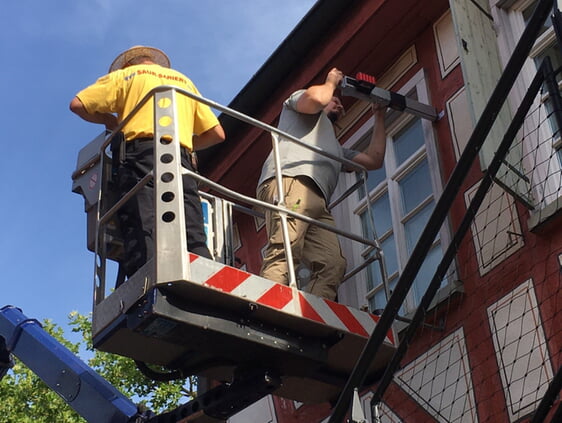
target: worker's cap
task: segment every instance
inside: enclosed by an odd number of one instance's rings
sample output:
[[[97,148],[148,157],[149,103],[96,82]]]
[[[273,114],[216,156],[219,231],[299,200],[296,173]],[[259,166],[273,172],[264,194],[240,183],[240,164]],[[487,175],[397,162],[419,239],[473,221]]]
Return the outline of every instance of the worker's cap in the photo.
[[[134,58],[145,56],[150,58],[155,63],[161,66],[169,68],[170,66],[170,61],[167,55],[162,51],[154,47],[142,46],[134,46],[118,55],[116,59],[112,63],[109,69],[109,72],[125,68]]]

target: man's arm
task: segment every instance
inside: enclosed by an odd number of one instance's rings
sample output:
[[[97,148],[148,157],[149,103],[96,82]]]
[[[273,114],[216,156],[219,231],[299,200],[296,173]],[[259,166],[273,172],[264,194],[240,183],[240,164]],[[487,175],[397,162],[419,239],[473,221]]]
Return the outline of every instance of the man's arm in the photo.
[[[387,107],[373,103],[371,106],[375,120],[372,134],[369,145],[365,151],[356,155],[352,160],[366,168],[368,170],[374,170],[382,167],[384,160],[386,145],[385,115]]]
[[[310,114],[316,114],[323,110],[329,103],[334,95],[336,89],[343,78],[343,73],[336,68],[332,68],[328,74],[324,83],[320,85],[314,85],[310,87],[302,94],[297,103],[296,110],[301,113]]]
[[[225,135],[224,130],[220,124],[219,124],[198,135],[193,135],[193,145],[194,151],[202,150],[216,144],[223,142],[225,139]]]
[[[113,130],[118,124],[117,117],[110,113],[89,113],[86,109],[81,101],[78,97],[74,97],[70,104],[70,110],[86,121],[93,123],[102,124],[109,130]]]

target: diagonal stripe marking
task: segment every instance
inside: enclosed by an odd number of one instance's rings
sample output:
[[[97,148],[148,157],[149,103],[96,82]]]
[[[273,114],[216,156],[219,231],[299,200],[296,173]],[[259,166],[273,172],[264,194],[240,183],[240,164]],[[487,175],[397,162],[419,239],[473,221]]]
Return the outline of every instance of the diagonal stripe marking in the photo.
[[[280,284],[275,284],[260,297],[255,301],[261,304],[270,306],[277,309],[281,309],[290,302],[293,298],[292,293],[292,289],[284,285]]]
[[[334,322],[330,323],[326,321],[309,301],[299,292],[302,317],[322,323],[334,326],[339,326],[336,322],[338,319],[349,331],[369,337],[365,328],[365,322],[362,323],[347,307],[334,302],[317,298],[323,304],[316,304],[317,307],[321,305],[326,306],[334,313]],[[218,289],[232,294],[236,288],[241,289],[244,282],[249,278],[253,283],[255,278],[251,278],[251,274],[229,266],[220,265],[215,262],[211,262],[221,268],[205,282],[206,277],[205,275],[199,283],[217,288]],[[280,284],[273,284],[276,285],[266,292],[258,299],[254,301],[276,308],[280,310],[287,306],[292,300],[292,291],[290,288]],[[389,330],[386,335],[387,339],[390,343],[395,344],[393,331]],[[369,313],[365,313],[376,325],[381,317]],[[199,256],[189,252],[190,264],[197,260]],[[240,292],[235,294],[240,296]]]
[[[257,302],[257,299],[264,295],[267,291],[273,287],[276,283],[266,279],[263,279],[257,276],[252,274],[245,282],[238,287],[232,291],[232,294],[246,299],[250,301]]]
[[[369,338],[369,335],[361,324],[353,315],[346,306],[330,301],[326,301],[326,303],[339,318],[349,331]]]
[[[387,333],[386,336],[391,344],[396,345],[393,332],[391,328]],[[380,316],[375,315],[370,313],[368,313],[368,314],[377,325],[380,319]]]
[[[250,274],[228,266],[225,266],[220,270],[209,278],[204,284],[218,289],[229,293],[237,287],[248,278]]]
[[[322,323],[326,323],[323,318],[322,318],[305,298],[302,294],[299,293],[299,297],[300,301],[301,309],[302,316],[311,320],[317,321]]]

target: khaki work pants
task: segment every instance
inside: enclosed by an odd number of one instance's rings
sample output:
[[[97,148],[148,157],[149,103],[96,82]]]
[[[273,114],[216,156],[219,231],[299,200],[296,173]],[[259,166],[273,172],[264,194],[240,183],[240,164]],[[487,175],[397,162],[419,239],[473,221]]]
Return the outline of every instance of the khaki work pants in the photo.
[[[307,266],[312,273],[310,280],[306,287],[299,287],[313,294],[331,300],[335,300],[337,295],[337,289],[340,284],[346,268],[346,261],[341,252],[341,248],[336,234],[315,225],[309,224],[301,220],[288,216],[288,229],[295,269],[301,264]],[[335,222],[327,208],[325,199],[316,185],[310,178],[303,176],[283,177],[283,187],[285,194],[285,204],[288,209],[307,216],[326,224],[334,226]],[[266,210],[265,217],[268,240],[260,274],[266,278],[287,285],[289,281],[286,257],[283,242],[282,230],[280,217],[277,213]],[[257,198],[262,201],[275,204],[278,199],[275,179],[270,179],[261,184],[257,193]]]

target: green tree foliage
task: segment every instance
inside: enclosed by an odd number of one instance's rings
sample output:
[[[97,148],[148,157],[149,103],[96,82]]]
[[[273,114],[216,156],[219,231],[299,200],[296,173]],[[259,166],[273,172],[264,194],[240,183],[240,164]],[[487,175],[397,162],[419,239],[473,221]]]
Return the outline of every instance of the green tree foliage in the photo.
[[[167,382],[156,382],[148,379],[140,373],[131,359],[99,351],[93,349],[91,341],[91,318],[73,311],[69,316],[69,327],[82,339],[74,343],[65,339],[63,329],[47,319],[43,324],[43,328],[52,336],[77,356],[89,356],[87,364],[126,396],[136,403],[150,409],[156,413],[161,413],[177,406],[195,396],[195,380]],[[0,423],[81,423],[85,421],[53,391],[48,388],[36,375],[18,360],[14,358],[15,365],[0,382]]]

